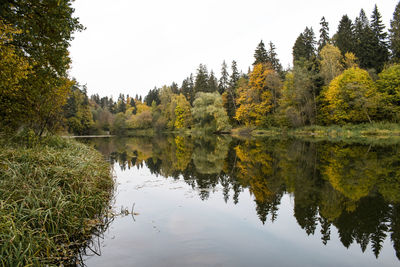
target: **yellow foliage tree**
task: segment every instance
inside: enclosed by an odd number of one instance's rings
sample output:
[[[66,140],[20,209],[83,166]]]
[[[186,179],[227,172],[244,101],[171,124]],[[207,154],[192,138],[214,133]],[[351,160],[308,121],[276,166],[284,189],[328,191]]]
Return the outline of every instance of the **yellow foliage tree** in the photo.
[[[273,70],[265,64],[260,64],[255,65],[253,70],[250,75],[248,84],[243,84],[239,86],[238,91],[237,105],[239,106],[236,112],[235,120],[236,119],[247,126],[252,125],[259,126],[265,124],[267,115],[270,114],[274,106],[273,93],[273,87],[267,82],[273,80],[269,78],[276,73]]]
[[[23,57],[16,54],[15,48],[11,43],[13,40],[13,35],[20,34],[21,32],[10,26],[5,24],[0,19],[0,104],[1,102],[0,115],[1,121],[7,125],[11,124],[15,121],[17,116],[21,113],[26,103],[22,100],[24,96],[22,89],[21,80],[25,80],[31,72],[31,66],[26,58]]]
[[[339,124],[350,123],[354,123],[371,122],[378,106],[380,95],[377,91],[375,84],[369,75],[368,72],[359,68],[352,68],[347,70],[330,82],[330,86],[322,92],[321,99],[325,104],[322,109],[326,122]]]

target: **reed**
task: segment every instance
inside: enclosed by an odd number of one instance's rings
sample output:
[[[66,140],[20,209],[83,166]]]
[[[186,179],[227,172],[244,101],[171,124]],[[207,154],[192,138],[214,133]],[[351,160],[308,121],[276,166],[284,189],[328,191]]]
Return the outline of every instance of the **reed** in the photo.
[[[99,152],[73,140],[68,140],[57,137],[48,137],[32,143],[2,141],[0,143],[0,266],[29,266],[58,265],[62,262],[69,264],[73,262],[79,249],[89,239],[95,228],[102,224],[104,215],[108,212],[108,205],[113,186],[109,165]]]

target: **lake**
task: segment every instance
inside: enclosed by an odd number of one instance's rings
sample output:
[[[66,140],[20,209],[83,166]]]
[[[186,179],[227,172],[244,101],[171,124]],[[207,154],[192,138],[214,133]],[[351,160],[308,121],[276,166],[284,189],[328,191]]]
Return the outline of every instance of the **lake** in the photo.
[[[87,248],[82,251],[82,265],[89,266],[399,266],[400,252],[400,145],[386,140],[377,140],[371,143],[357,143],[288,139],[235,139],[228,136],[188,137],[180,136],[90,139],[86,141],[104,154],[111,162],[116,181],[115,194],[111,204],[115,215],[105,230],[94,237]]]

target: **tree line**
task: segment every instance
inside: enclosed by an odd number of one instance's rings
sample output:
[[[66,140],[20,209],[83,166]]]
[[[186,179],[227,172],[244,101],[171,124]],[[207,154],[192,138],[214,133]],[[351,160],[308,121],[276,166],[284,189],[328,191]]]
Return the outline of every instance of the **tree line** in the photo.
[[[369,19],[363,8],[353,22],[346,14],[340,20],[337,31],[331,38],[329,23],[322,16],[318,39],[310,26],[300,33],[293,46],[293,66],[284,70],[279,60],[275,45],[271,42],[266,46],[262,40],[254,51],[254,62],[247,72],[239,71],[235,60],[229,65],[224,61],[221,66],[221,74],[219,78],[203,64],[199,65],[195,74],[191,74],[181,82],[151,89],[145,97],[120,94],[117,100],[97,95],[87,96],[87,89],[68,77],[67,73],[70,62],[68,51],[73,32],[82,30],[83,26],[74,18],[70,0],[38,2],[19,0],[9,0],[0,4],[1,64],[2,69],[0,83],[1,127],[13,130],[23,127],[32,128],[37,134],[62,128],[76,134],[99,133],[109,132],[124,135],[128,130],[142,129],[171,130],[194,129],[210,132],[227,132],[233,127],[299,127],[309,125],[321,125],[357,123],[379,121],[400,122],[400,2],[396,7],[387,32],[376,4]]]

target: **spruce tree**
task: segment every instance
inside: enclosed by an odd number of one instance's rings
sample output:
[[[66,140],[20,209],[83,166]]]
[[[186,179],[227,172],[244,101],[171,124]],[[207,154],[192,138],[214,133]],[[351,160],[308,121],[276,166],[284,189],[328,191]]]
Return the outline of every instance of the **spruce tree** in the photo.
[[[268,59],[272,67],[277,73],[281,74],[282,72],[282,66],[277,56],[276,49],[275,45],[271,42],[269,42],[269,49],[267,53]]]
[[[133,108],[132,113],[133,114],[135,115],[137,112],[137,108],[135,102],[135,101],[132,97],[130,101],[130,106]]]
[[[261,40],[255,51],[254,56],[255,60],[253,64],[254,65],[261,63],[266,63],[268,60],[268,56],[267,52],[265,48],[265,46],[262,40]]]
[[[237,68],[237,64],[236,61],[232,61],[232,65],[231,68],[232,72],[229,81],[229,85],[227,89],[227,101],[225,105],[229,119],[233,122],[235,116],[236,110],[236,88],[240,75]]]
[[[225,61],[223,61],[221,71],[221,76],[219,82],[218,88],[218,92],[222,95],[227,89],[229,84],[229,75],[227,70],[227,66]]]
[[[347,15],[344,15],[339,23],[338,29],[333,39],[334,39],[335,46],[337,46],[340,50],[343,56],[347,53],[350,52],[354,53],[355,44],[354,35],[354,27],[352,22]]]
[[[310,28],[306,27],[306,28],[303,33],[300,34],[295,43],[293,47],[293,55],[294,65],[297,61],[306,60],[312,60],[315,56],[315,43],[316,45],[315,36],[312,27]]]
[[[396,6],[395,10],[393,14],[393,18],[390,23],[390,30],[389,28],[390,36],[390,47],[392,54],[392,60],[396,62],[400,62],[400,1]]]
[[[180,92],[179,93],[179,88],[177,83],[173,82],[170,87],[172,92],[175,94],[179,94]]]
[[[197,72],[194,85],[194,92],[195,94],[199,92],[207,92],[208,90],[208,82],[209,78],[208,71],[206,66],[202,64],[200,64],[198,70],[197,68]]]
[[[379,63],[380,52],[379,39],[374,37],[375,35],[371,27],[368,19],[363,9],[361,9],[359,17],[356,18],[354,26],[354,30],[356,41],[355,54],[359,60],[360,67],[366,69],[375,69],[376,71],[380,71],[383,65]]]
[[[377,5],[375,5],[371,18],[371,28],[374,35],[375,47],[376,52],[375,55],[376,56],[375,60],[376,64],[375,63],[375,68],[379,73],[383,68],[384,64],[388,61],[389,57],[388,43],[387,41],[388,35],[385,31],[385,27],[383,23],[382,24],[382,19],[381,15],[378,10]]]
[[[318,51],[322,51],[321,50],[324,46],[330,42],[329,33],[329,25],[327,21],[326,23],[325,17],[322,17],[320,23],[321,27],[319,33],[320,31],[320,38],[318,42]]]
[[[208,81],[208,85],[207,92],[209,92],[213,93],[217,91],[218,91],[218,80],[215,76],[213,71],[211,70]]]

